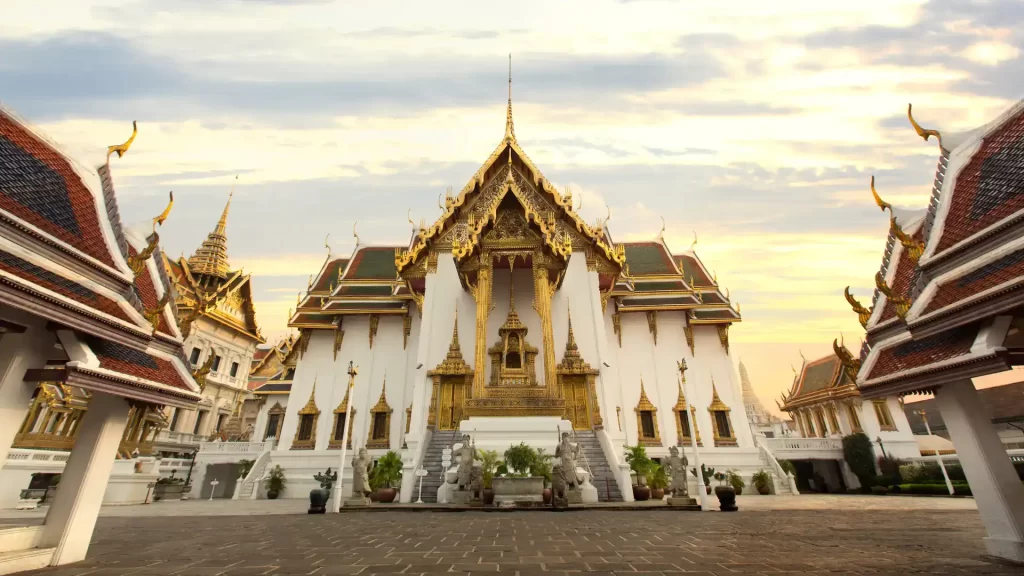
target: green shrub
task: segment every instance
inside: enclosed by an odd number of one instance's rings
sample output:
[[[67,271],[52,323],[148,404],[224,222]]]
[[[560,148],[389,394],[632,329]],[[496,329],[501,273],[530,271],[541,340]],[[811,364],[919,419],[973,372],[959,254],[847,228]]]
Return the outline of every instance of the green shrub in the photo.
[[[902,483],[902,478],[900,474],[900,469],[903,464],[903,461],[899,459],[887,456],[878,457],[878,468],[881,472],[881,475],[889,478],[889,484],[896,485]]]
[[[664,467],[658,464],[653,464],[648,474],[648,484],[651,489],[664,489],[669,485],[670,481],[667,472]]]
[[[911,483],[909,484],[903,484],[899,485],[900,491],[905,494],[925,494],[948,495],[948,488],[944,483],[940,484],[936,483]],[[953,485],[955,495],[971,495],[970,487],[966,483],[954,482]]]
[[[378,488],[392,488],[397,486],[401,482],[403,467],[401,458],[396,451],[390,451],[377,461],[375,466],[372,471],[371,486]]]
[[[504,461],[510,473],[519,476],[526,476],[529,472],[536,459],[536,452],[531,448],[522,442],[518,445],[510,446],[504,453]]]
[[[481,460],[481,464],[483,487],[488,489],[492,487],[492,481],[500,463],[497,451],[491,450],[480,450],[478,454]]]
[[[551,461],[554,455],[546,454],[544,448],[539,448],[534,451],[534,458],[529,469],[529,475],[533,477],[541,477],[545,479],[545,485],[550,484],[552,477],[552,466]]]
[[[626,446],[625,460],[629,467],[637,476],[637,481],[639,485],[645,485],[645,477],[649,472],[654,463],[647,455],[645,447],[640,445],[635,446]]]
[[[735,489],[738,491],[742,490],[746,485],[744,481],[740,476],[740,475],[733,470],[728,470],[726,473],[728,483]]]
[[[871,486],[875,475],[874,456],[873,446],[869,438],[864,433],[856,433],[844,437],[842,441],[844,458],[853,473],[859,480],[862,485]]]
[[[248,475],[251,469],[255,462],[255,460],[249,460],[243,459],[238,462],[240,469],[240,476],[244,478]]]
[[[755,473],[752,477],[752,484],[758,489],[765,487],[769,487],[769,492],[773,484],[772,479],[768,472],[762,469]]]
[[[887,487],[883,486],[876,486],[871,486],[871,493],[875,495],[886,495],[889,491]]]

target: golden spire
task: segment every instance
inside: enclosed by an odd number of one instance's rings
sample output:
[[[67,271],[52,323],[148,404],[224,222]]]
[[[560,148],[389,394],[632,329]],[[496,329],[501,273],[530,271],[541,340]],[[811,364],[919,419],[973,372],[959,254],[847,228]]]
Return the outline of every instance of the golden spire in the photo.
[[[453,357],[453,353],[457,355],[461,358],[460,347],[458,335],[458,308],[456,305],[455,315],[455,319],[452,340],[449,349],[448,357]]]
[[[193,274],[204,274],[224,279],[229,274],[229,268],[227,250],[226,224],[234,189],[233,185],[230,194],[221,216],[214,231],[210,233],[197,251],[187,260]]]
[[[512,113],[511,88],[512,88],[511,67],[511,52],[509,55],[508,97],[506,120],[505,137],[506,140],[515,141],[516,139],[514,131],[514,125]]]

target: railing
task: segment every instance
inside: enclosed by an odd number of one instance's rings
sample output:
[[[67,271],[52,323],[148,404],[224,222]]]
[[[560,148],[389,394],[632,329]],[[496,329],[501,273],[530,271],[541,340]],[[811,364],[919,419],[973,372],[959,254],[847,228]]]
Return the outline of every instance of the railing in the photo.
[[[70,454],[69,452],[47,451],[39,451],[31,449],[24,449],[12,448],[8,453],[7,460],[12,461],[54,462],[66,462]]]
[[[199,442],[200,447],[199,452],[204,453],[263,453],[266,449],[267,442]]]
[[[764,438],[765,444],[768,449],[773,452],[794,450],[801,451],[835,451],[842,454],[842,443],[841,439],[835,438],[800,438],[784,437],[782,438]]]
[[[769,439],[763,435],[755,435],[755,441],[760,452],[763,457],[769,464],[778,478],[786,482],[791,493],[795,495],[799,494],[794,477],[784,469],[772,453],[767,443]]]
[[[234,493],[233,499],[239,499],[246,498],[255,500],[258,496],[259,490],[259,483],[263,478],[264,472],[270,461],[271,453],[274,447],[275,442],[275,438],[268,438],[268,440],[262,443],[265,449],[255,460],[247,475],[242,479]]]
[[[158,432],[154,441],[156,442],[194,445],[199,444],[201,436],[191,433],[170,431],[165,429]]]

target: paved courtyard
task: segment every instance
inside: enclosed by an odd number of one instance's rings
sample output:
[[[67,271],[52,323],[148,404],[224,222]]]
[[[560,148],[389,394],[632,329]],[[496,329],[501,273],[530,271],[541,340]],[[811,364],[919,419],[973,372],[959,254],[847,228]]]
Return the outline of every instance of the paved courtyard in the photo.
[[[803,508],[814,503],[810,496],[791,500],[751,497],[739,513],[593,510],[576,512],[452,513],[401,511],[382,513],[359,512],[318,516],[294,514],[299,500],[249,504],[254,514],[228,517],[229,503],[209,503],[203,516],[201,502],[150,505],[148,515],[104,516],[99,520],[88,560],[78,564],[30,573],[65,576],[90,574],[101,575],[342,575],[470,573],[545,574],[730,574],[1021,574],[1020,568],[986,561],[982,556],[982,525],[970,499],[834,497],[833,507]],[[170,512],[193,508],[189,521]],[[875,509],[859,509],[872,502]]]

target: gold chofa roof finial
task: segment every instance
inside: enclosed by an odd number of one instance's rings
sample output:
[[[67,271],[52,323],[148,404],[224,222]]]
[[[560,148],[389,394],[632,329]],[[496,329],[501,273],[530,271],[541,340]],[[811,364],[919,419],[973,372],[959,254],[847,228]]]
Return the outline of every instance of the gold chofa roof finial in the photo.
[[[888,209],[890,211],[890,215],[892,215],[892,206],[890,203],[883,201],[878,194],[875,189],[875,179],[873,175],[871,177],[870,186],[872,195],[875,202],[883,212]]]
[[[133,120],[133,131],[129,139],[122,144],[109,146],[107,155],[108,161],[111,154],[116,153],[120,159],[129,149],[137,134],[137,122]]]
[[[229,197],[214,231],[210,233],[197,251],[187,260],[193,274],[205,274],[221,278],[226,278],[230,270],[228,262],[226,228],[226,223],[234,190],[233,184]]]
[[[908,118],[916,133],[926,141],[928,140],[930,136],[935,136],[939,143],[941,149],[942,146],[941,135],[938,130],[930,129],[925,129],[916,122],[912,115],[912,104],[908,104]]]
[[[505,140],[515,141],[514,125],[513,120],[512,111],[511,88],[512,90],[511,64],[511,52],[509,58],[508,92],[508,97],[506,121],[505,136]]]

